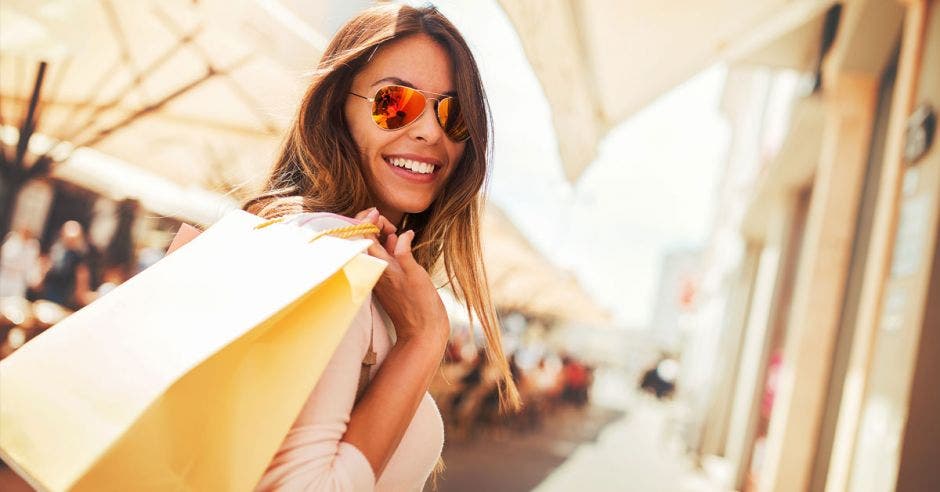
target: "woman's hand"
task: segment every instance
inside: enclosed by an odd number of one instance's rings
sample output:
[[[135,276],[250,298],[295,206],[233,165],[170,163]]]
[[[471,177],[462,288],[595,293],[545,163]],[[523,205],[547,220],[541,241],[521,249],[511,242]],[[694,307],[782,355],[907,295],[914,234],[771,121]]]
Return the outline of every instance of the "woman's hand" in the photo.
[[[376,225],[380,229],[379,236],[380,242],[383,242],[389,235],[397,232],[397,227],[391,223],[388,219],[381,215],[375,207],[361,211],[354,217],[361,222],[364,221],[370,222]]]
[[[428,274],[415,260],[411,251],[414,232],[409,230],[399,236],[394,229],[384,225],[387,221],[375,210],[371,209],[356,217],[376,225],[386,233],[384,239],[380,233],[368,249],[369,254],[387,262],[387,266],[373,291],[389,315],[397,333],[397,341],[389,350],[361,398],[353,407],[342,439],[360,450],[371,466],[375,477],[379,477],[412,421],[434,377],[439,371],[449,333],[449,325],[443,304]]]
[[[373,239],[373,244],[368,248],[368,253],[387,262],[388,266],[377,283],[373,291],[394,324],[398,341],[422,341],[444,346],[449,336],[449,323],[445,308],[427,271],[415,261],[411,249],[415,231],[409,230],[399,236],[395,227],[374,208],[358,213],[356,218],[376,225],[380,230],[378,237]]]

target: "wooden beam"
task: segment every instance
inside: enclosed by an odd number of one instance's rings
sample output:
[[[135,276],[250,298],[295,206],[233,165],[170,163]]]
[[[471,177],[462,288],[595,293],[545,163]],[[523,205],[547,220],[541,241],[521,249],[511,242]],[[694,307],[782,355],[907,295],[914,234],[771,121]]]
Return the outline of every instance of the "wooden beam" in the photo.
[[[877,201],[872,227],[872,233],[859,302],[858,320],[845,379],[826,485],[827,492],[841,492],[847,489],[866,381],[881,305],[882,293],[889,268],[896,226],[898,197],[900,193],[903,163],[903,151],[906,119],[912,109],[916,90],[926,18],[926,0],[914,0],[909,3],[905,17],[895,91],[893,99]]]
[[[19,134],[19,138],[13,163],[13,168],[20,168],[24,167],[24,160],[29,140],[36,126],[36,114],[41,94],[42,87],[47,66],[47,62],[41,61],[38,66],[35,82],[26,113],[21,124]]]
[[[825,87],[823,94],[827,109],[825,133],[814,182],[790,315],[786,330],[783,355],[760,475],[760,490],[779,491],[806,490],[810,479],[818,435],[824,410],[834,350],[844,298],[845,284],[850,263],[858,209],[865,172],[880,78],[866,74],[843,74],[834,85]]]

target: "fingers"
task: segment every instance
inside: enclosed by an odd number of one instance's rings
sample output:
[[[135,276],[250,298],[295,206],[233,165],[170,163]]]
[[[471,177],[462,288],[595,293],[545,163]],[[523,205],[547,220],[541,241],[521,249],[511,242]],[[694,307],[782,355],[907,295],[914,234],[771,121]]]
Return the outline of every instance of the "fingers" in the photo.
[[[415,261],[411,251],[412,243],[415,234],[412,229],[400,235],[393,233],[388,235],[383,246],[378,239],[374,239],[368,250],[369,254],[388,261],[395,261],[400,264],[403,261],[414,263]]]
[[[395,233],[397,229],[390,221],[383,216],[379,215],[378,218],[378,222],[376,225],[379,227],[381,235],[386,236],[390,234]]]
[[[388,219],[381,215],[377,208],[374,207],[360,212],[355,216],[356,219],[369,222],[377,226],[380,231],[379,236],[387,236],[397,231],[397,227],[392,224]]]
[[[374,207],[357,213],[356,219],[376,225],[380,230],[379,234],[374,239],[368,250],[368,254],[387,261],[404,260],[413,263],[415,262],[411,249],[415,233],[412,229],[400,235],[396,234],[397,228]]]
[[[385,244],[385,248],[389,255],[394,253],[395,249],[398,239],[398,235],[394,233],[387,235]]]
[[[379,242],[375,238],[370,245],[367,250],[368,254],[377,258],[390,262],[394,261],[394,259]]]
[[[414,230],[409,230],[399,236],[392,250],[392,254],[397,258],[405,257],[413,259],[411,251],[412,241],[414,237]]]

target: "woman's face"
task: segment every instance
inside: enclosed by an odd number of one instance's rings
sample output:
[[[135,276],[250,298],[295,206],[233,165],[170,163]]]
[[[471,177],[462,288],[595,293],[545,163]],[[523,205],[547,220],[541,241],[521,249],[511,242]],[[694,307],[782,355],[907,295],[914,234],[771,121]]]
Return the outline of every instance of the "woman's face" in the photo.
[[[453,141],[446,136],[437,119],[433,99],[441,96],[425,94],[429,98],[424,113],[414,122],[399,130],[385,130],[376,125],[372,118],[372,103],[352,95],[348,96],[344,108],[344,114],[351,134],[361,153],[364,177],[380,212],[396,225],[400,224],[404,213],[418,213],[427,209],[443,187],[463,154],[466,143]],[[429,36],[418,34],[391,43],[379,49],[368,64],[353,79],[350,91],[371,98],[378,88],[391,84],[402,85],[439,94],[456,93],[448,52]],[[407,160],[430,164],[435,167],[430,174],[420,174],[394,164],[405,165]]]

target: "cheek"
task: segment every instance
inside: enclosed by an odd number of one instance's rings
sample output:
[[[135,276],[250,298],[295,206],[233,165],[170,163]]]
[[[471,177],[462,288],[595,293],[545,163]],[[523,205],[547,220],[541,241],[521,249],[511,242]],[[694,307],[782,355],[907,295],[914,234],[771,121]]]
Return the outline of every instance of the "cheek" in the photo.
[[[382,148],[399,136],[394,132],[387,132],[378,127],[372,119],[368,112],[359,107],[346,105],[344,113],[349,131],[361,154],[367,162],[371,161],[378,156]]]
[[[364,127],[363,122],[360,117],[348,103],[344,108],[344,115],[349,132],[361,153],[366,149],[368,142],[367,128]]]
[[[451,143],[449,150],[449,156],[452,163],[455,163],[455,165],[459,165],[463,158],[466,151],[466,142],[462,142],[460,143]]]

